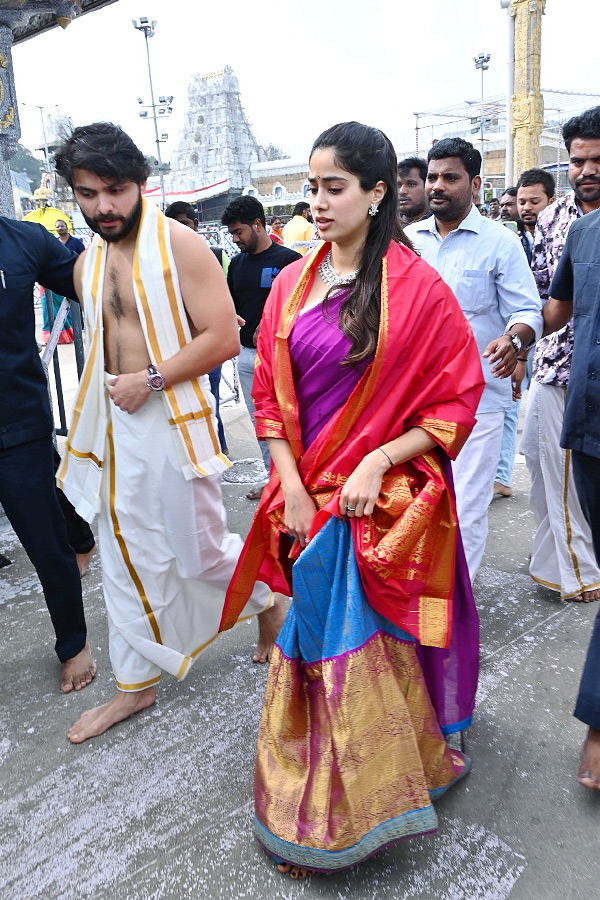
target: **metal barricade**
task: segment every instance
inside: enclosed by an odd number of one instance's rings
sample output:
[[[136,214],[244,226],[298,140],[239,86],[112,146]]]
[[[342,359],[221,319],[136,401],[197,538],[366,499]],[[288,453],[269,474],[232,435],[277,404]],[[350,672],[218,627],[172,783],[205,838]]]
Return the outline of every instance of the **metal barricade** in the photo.
[[[230,394],[223,396],[219,391],[220,399],[220,403],[224,404],[233,400],[236,404],[240,404],[240,386],[238,368],[238,360],[236,356],[229,361],[232,365],[232,369],[231,380],[226,373],[225,375],[222,367],[221,376],[221,383],[224,382],[229,389]]]
[[[47,372],[52,362],[59,420],[59,426],[54,428],[57,435],[66,436],[68,432],[62,380],[58,350],[58,340],[70,308],[73,333],[73,341],[78,379],[82,373],[84,364],[83,329],[80,304],[65,297],[55,319],[52,295],[48,290],[44,290],[43,302],[45,306],[50,332],[50,337],[46,346],[43,351],[42,358]]]
[[[225,251],[229,258],[231,258],[239,253],[239,249],[234,243],[231,235],[226,227],[215,225],[200,225],[199,232],[205,239],[210,246],[215,247],[220,247]]]

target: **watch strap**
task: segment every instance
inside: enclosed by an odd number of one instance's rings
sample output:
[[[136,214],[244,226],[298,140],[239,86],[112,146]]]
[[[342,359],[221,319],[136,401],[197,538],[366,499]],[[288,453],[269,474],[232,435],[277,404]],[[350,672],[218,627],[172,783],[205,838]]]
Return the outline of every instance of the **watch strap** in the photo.
[[[507,330],[506,334],[508,335],[511,342],[514,350],[517,355],[522,348],[522,343],[520,337],[517,335]]]

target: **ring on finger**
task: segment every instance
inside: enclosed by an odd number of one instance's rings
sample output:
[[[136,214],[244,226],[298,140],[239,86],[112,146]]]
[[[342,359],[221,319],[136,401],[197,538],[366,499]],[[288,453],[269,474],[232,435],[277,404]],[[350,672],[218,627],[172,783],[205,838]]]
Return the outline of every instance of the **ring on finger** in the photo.
[[[356,507],[347,506],[346,504],[346,512],[352,511],[352,512],[356,511]]]

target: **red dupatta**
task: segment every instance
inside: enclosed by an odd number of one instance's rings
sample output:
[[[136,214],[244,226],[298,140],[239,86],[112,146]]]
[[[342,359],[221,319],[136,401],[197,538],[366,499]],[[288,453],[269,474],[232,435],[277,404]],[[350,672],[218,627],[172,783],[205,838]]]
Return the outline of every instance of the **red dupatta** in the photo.
[[[253,391],[257,437],[283,438],[289,442],[303,482],[318,510],[309,536],[314,537],[329,515],[340,516],[338,500],[342,485],[366,454],[415,426],[423,427],[450,458],[455,458],[475,424],[474,414],[485,383],[472,331],[450,289],[427,263],[403,245],[391,243],[382,264],[380,327],[375,357],[348,398],[304,454],[290,360],[288,339],[319,264],[331,245],[323,244],[308,258],[285,267],[276,279],[264,310],[259,339]],[[372,607],[427,646],[447,647],[450,643],[456,543],[456,503],[434,451],[387,470],[373,515],[350,520],[358,566],[368,600]],[[290,555],[280,549],[280,536],[285,532],[283,495],[278,474],[273,470],[264,492],[226,597],[220,631],[233,626],[258,579],[284,594],[292,594],[290,558],[301,552],[296,542]]]

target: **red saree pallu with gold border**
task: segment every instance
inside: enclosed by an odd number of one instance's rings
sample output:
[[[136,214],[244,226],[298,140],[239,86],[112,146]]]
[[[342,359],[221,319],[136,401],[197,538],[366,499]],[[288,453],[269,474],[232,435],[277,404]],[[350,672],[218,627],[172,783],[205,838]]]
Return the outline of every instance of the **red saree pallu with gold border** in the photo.
[[[277,472],[271,474],[229,591],[221,628],[232,626],[258,578],[294,598],[271,661],[257,756],[256,829],[259,839],[274,856],[299,865],[328,870],[353,865],[396,838],[430,831],[437,826],[431,800],[466,772],[467,760],[447,747],[442,735],[469,723],[477,681],[477,617],[462,555],[449,465],[470,433],[484,380],[472,332],[452,294],[436,272],[405,246],[392,243],[382,263],[380,327],[376,352],[364,371],[357,371],[348,394],[307,440],[309,414],[299,404],[301,372],[290,351],[305,297],[329,244],[318,248],[309,259],[287,266],[275,281],[261,324],[253,393],[258,437],[285,438],[292,448],[304,486],[316,504],[308,549],[292,548],[284,526],[284,501]],[[438,449],[391,468],[385,476],[373,515],[349,520],[340,515],[338,497],[345,481],[366,454],[418,425],[435,439]],[[331,388],[349,369],[327,366]]]

